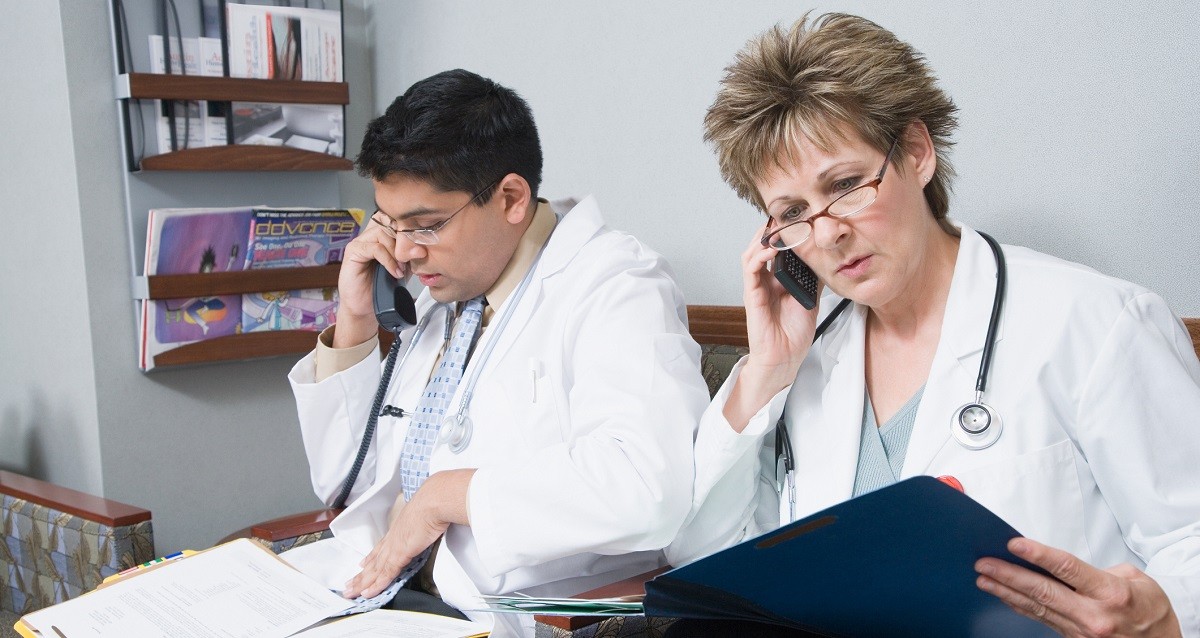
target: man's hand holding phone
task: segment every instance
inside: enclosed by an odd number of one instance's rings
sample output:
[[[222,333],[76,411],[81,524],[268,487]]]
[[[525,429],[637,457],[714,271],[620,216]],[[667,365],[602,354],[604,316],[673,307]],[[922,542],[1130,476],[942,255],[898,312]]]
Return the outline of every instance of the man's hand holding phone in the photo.
[[[365,342],[377,334],[379,325],[376,319],[373,301],[375,268],[378,263],[395,277],[402,280],[408,275],[407,265],[398,261],[395,256],[395,238],[390,237],[379,224],[369,222],[360,234],[348,244],[344,253],[338,283],[339,304],[332,346],[336,348],[351,347]]]

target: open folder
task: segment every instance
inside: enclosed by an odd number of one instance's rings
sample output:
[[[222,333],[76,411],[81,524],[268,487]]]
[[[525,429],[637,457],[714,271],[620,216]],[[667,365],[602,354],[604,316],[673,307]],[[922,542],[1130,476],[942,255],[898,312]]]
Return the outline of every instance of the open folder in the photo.
[[[974,564],[980,557],[997,557],[1045,573],[1010,554],[1005,544],[1020,533],[979,503],[932,477],[914,477],[834,506],[776,530],[665,573],[646,583],[644,611],[647,616],[748,621],[778,625],[833,636],[955,636],[996,637],[1056,635],[1047,627],[1019,615],[996,598],[977,589]]]
[[[154,565],[141,574],[132,575],[71,600],[25,615],[14,628],[26,638],[141,637],[286,638],[290,637],[337,638],[348,636],[408,636],[414,638],[451,638],[486,635],[489,627],[465,621],[413,612],[377,610],[351,618],[320,624],[352,607],[352,602],[325,588],[252,541],[242,538],[187,557]]]

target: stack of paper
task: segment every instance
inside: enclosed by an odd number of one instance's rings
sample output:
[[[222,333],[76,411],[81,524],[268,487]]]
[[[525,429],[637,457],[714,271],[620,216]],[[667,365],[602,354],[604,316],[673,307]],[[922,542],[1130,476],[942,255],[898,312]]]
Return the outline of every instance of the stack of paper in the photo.
[[[193,637],[208,636],[285,638],[351,606],[351,602],[304,576],[252,541],[241,539],[183,559],[176,559],[88,594],[24,616],[22,623],[43,636],[138,637]]]

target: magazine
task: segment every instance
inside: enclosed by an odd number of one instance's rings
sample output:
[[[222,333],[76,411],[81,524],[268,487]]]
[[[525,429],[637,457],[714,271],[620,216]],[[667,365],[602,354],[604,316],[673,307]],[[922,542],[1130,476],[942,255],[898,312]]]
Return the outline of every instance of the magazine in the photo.
[[[319,266],[341,261],[346,245],[358,234],[366,213],[360,209],[284,209],[263,207],[254,210],[247,264],[248,269]],[[336,288],[316,289],[251,293],[242,296],[242,324],[244,332],[275,330],[323,330],[335,321],[337,306]]]
[[[336,317],[338,298],[336,288],[304,289],[303,290],[251,293],[242,296],[242,330],[246,333],[279,330],[301,330],[320,331],[333,324]]]
[[[284,208],[254,207],[251,229],[251,248],[246,257],[250,269],[319,266],[341,261],[344,249],[357,235],[365,218],[365,212],[361,209]]]
[[[227,140],[226,121],[227,103],[223,102],[154,100],[155,125],[158,152],[163,153],[190,148],[225,145]],[[171,53],[171,74],[223,76],[223,59],[220,40],[215,38],[169,38]],[[166,66],[163,54],[163,39],[161,35],[149,35],[151,73],[166,73]],[[175,141],[172,145],[170,122],[173,110],[175,124]],[[184,50],[180,56],[180,44]]]
[[[231,208],[151,209],[147,223],[147,244],[144,271],[146,275],[157,275],[236,271],[244,270],[253,214],[253,208]],[[143,301],[139,347],[139,365],[142,370],[152,369],[154,355],[179,345],[240,332],[241,318],[241,295],[221,295],[217,296]]]
[[[226,9],[230,77],[247,78],[341,82],[343,75],[341,16],[340,11],[278,6],[264,6],[228,3]]]
[[[154,100],[154,108],[158,154],[190,148],[205,147],[207,135],[206,124],[207,104],[203,101],[186,101]],[[199,42],[196,38],[169,38],[171,74],[200,75],[202,70]],[[163,39],[161,35],[149,35],[150,73],[163,74],[167,72],[164,54]],[[171,123],[172,115],[175,123],[175,135],[172,141]],[[183,50],[181,56],[180,43]]]

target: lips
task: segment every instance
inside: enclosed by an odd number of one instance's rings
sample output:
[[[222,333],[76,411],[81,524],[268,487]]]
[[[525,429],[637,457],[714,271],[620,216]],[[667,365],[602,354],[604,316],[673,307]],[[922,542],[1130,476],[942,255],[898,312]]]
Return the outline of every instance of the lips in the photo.
[[[427,287],[429,287],[437,283],[441,278],[441,274],[426,274],[416,273],[417,276],[420,282]]]
[[[841,265],[837,270],[837,274],[849,277],[855,277],[863,274],[869,265],[871,260],[872,255],[867,255],[849,260]]]

